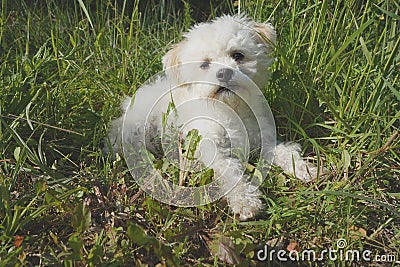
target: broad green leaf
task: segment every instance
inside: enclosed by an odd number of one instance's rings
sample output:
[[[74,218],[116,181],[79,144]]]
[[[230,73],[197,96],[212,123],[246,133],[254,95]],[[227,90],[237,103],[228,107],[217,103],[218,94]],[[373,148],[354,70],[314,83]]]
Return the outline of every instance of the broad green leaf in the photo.
[[[82,233],[89,228],[89,227],[91,223],[91,213],[89,208],[86,204],[82,203],[79,203],[75,208],[73,212],[72,218],[72,222],[71,222],[73,227],[77,232]]]

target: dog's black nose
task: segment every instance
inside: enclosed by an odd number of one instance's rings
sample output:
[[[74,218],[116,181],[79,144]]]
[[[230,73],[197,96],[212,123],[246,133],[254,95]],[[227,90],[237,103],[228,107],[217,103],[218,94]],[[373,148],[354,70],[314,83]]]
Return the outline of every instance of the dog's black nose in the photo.
[[[233,73],[232,69],[227,68],[223,68],[219,70],[218,71],[216,74],[217,79],[222,82],[224,82],[226,83],[230,81],[233,75]]]

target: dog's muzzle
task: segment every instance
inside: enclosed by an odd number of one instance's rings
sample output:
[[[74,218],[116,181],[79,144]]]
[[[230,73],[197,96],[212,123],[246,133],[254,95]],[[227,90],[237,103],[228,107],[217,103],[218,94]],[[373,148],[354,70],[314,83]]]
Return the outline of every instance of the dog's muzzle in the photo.
[[[216,77],[221,84],[217,92],[217,94],[224,93],[231,93],[231,91],[227,86],[230,81],[231,81],[233,74],[233,70],[228,68],[223,68],[219,70],[218,70],[216,74]]]
[[[228,83],[231,79],[233,75],[233,70],[228,68],[223,68],[219,70],[218,71],[216,74],[217,79],[221,82],[226,83]]]

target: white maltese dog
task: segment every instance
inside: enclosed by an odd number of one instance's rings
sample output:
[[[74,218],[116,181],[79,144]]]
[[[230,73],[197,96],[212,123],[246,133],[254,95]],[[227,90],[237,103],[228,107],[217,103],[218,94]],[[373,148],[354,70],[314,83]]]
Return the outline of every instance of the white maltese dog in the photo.
[[[134,100],[127,98],[123,105],[124,115],[112,123],[109,134],[109,140],[114,152],[121,151],[121,144],[130,169],[142,166],[140,173],[135,172],[133,176],[142,176],[141,181],[145,188],[156,187],[158,191],[163,187],[164,193],[156,193],[155,197],[169,203],[184,206],[209,203],[224,195],[231,209],[242,221],[253,217],[262,209],[261,193],[258,189],[271,163],[305,181],[309,181],[317,177],[317,169],[306,162],[300,155],[300,146],[295,143],[275,143],[275,128],[274,121],[267,104],[259,88],[264,88],[269,76],[268,68],[272,62],[271,51],[276,39],[276,32],[270,23],[257,23],[243,16],[231,16],[225,15],[210,22],[197,25],[184,35],[184,39],[173,47],[163,58],[164,72],[136,91]],[[178,186],[182,190],[176,202],[177,194],[170,190],[166,183],[155,187],[156,181],[154,167],[147,168],[155,161],[151,155],[166,157],[179,164],[179,180],[183,174],[199,170],[200,166],[213,170],[213,181],[219,181],[212,187],[208,187],[206,193],[184,193],[181,180]],[[196,134],[201,138],[191,158],[198,162],[190,168],[183,166],[182,161],[190,147],[184,144],[191,142]],[[208,200],[198,201],[199,196]],[[141,160],[144,154],[149,160]],[[256,162],[252,165],[248,164],[248,160]],[[257,169],[248,170],[254,165]]]

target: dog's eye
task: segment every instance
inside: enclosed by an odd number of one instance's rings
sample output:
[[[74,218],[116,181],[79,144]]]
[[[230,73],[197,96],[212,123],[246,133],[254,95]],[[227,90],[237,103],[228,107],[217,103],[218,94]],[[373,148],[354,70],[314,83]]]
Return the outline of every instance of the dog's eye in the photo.
[[[205,69],[209,68],[210,63],[211,62],[207,60],[203,62],[202,63],[200,66],[201,69]]]
[[[244,57],[244,54],[240,52],[235,52],[230,56],[237,62],[243,61]]]

